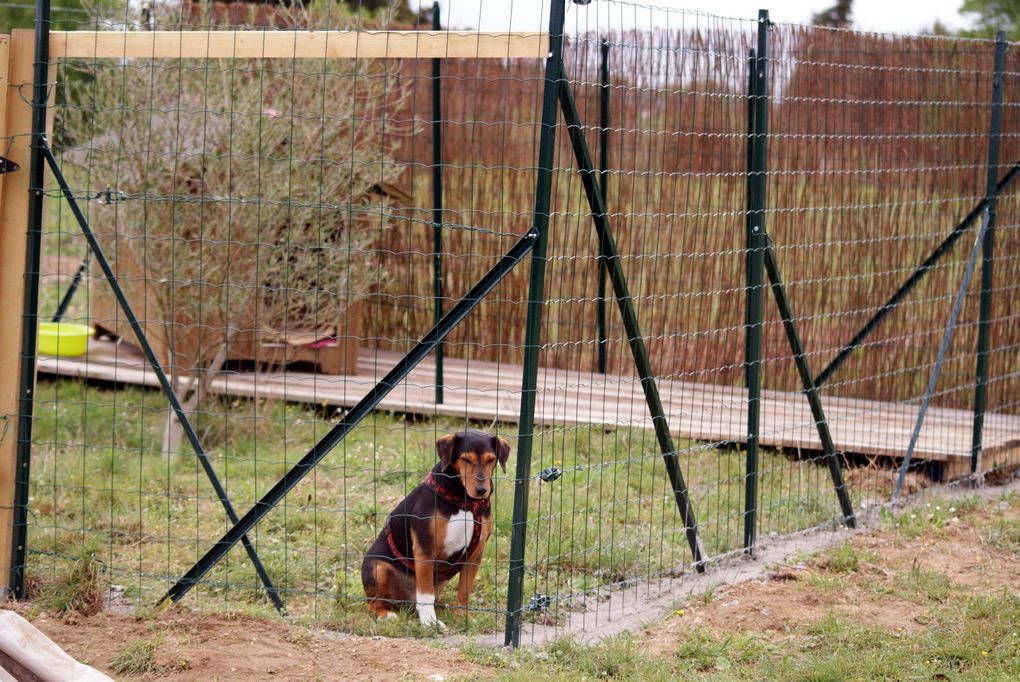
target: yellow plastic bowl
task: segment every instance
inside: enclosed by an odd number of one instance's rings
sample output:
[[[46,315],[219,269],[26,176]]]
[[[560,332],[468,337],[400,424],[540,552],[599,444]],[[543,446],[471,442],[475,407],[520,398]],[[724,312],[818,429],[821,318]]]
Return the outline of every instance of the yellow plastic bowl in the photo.
[[[86,354],[88,339],[95,334],[93,328],[87,325],[64,323],[43,322],[39,325],[38,342],[38,350],[40,354],[60,356],[80,356]]]

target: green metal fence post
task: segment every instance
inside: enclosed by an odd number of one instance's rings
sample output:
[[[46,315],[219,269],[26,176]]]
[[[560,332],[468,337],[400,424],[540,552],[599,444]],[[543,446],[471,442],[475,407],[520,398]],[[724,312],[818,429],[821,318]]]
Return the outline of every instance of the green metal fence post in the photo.
[[[600,78],[599,123],[600,138],[599,151],[599,180],[603,201],[607,203],[608,181],[609,106],[610,100],[609,77],[609,59],[610,45],[608,40],[602,40],[600,52]],[[597,262],[599,272],[596,305],[597,340],[597,361],[598,371],[604,374],[607,370],[606,290],[607,278],[606,262],[603,255],[604,249],[600,248]]]
[[[432,132],[433,154],[432,174],[433,206],[434,322],[437,326],[443,315],[442,248],[443,201],[441,83],[441,58],[432,58]],[[438,405],[443,402],[443,360],[444,356],[443,345],[439,343],[435,352],[436,373],[435,401]],[[434,2],[432,10],[432,26],[434,30],[441,30],[439,2]]]
[[[994,253],[994,242],[997,196],[997,184],[1001,131],[1004,59],[1007,45],[1001,30],[996,36],[991,118],[989,134],[986,194],[987,230],[983,244],[976,372],[971,463],[971,473],[979,472],[987,394],[988,357],[990,340],[989,328],[991,317]]]
[[[29,189],[31,193],[29,204],[21,344],[21,357],[19,377],[18,438],[16,446],[15,481],[10,575],[7,583],[11,593],[17,600],[24,597],[24,571],[27,552],[28,509],[32,433],[36,370],[40,264],[43,224],[45,159],[42,144],[46,131],[49,67],[50,0],[36,0],[34,74],[32,102],[32,133]]]
[[[529,485],[534,433],[534,415],[537,396],[537,378],[542,319],[545,297],[544,288],[547,236],[550,212],[556,129],[558,123],[557,102],[562,76],[562,50],[566,0],[551,0],[549,27],[549,53],[546,60],[540,138],[537,165],[533,228],[538,232],[537,243],[532,252],[524,351],[520,418],[515,477],[512,531],[508,575],[508,589],[506,610],[505,645],[519,647],[522,610],[524,574],[524,555],[526,540]]]
[[[757,481],[761,396],[762,306],[764,281],[765,219],[765,200],[767,157],[768,77],[768,33],[770,25],[768,10],[760,10],[758,21],[757,50],[751,62],[753,87],[750,94],[751,132],[749,136],[748,199],[746,230],[746,306],[745,339],[745,382],[748,392],[748,422],[745,491],[744,550],[751,553],[756,543],[757,519]]]

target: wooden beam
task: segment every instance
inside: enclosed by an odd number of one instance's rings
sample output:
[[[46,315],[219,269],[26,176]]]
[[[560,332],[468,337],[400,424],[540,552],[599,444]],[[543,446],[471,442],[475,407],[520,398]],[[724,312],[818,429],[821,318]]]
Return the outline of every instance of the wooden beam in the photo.
[[[21,166],[20,171],[3,175],[2,184],[3,200],[0,204],[0,302],[0,329],[4,330],[4,342],[0,344],[0,587],[7,588],[10,571],[18,415],[20,346],[28,216],[32,84],[33,80],[34,30],[15,30],[10,43],[8,67],[4,75],[3,93],[5,113],[0,134],[0,148],[5,150],[3,155]]]
[[[548,34],[535,32],[493,33],[462,31],[244,31],[100,31],[51,32],[50,53],[52,59],[188,58],[197,59],[226,58],[320,59],[337,58],[466,58],[479,59],[502,58],[545,58],[548,51]]]
[[[10,49],[10,35],[0,33],[0,156],[7,156],[6,118],[7,114],[9,57]],[[0,206],[3,206],[3,174],[0,174]]]
[[[1020,442],[1013,440],[997,447],[989,447],[984,449],[980,458],[980,474],[986,474],[998,468],[1010,465],[1013,471],[1020,465]],[[971,473],[969,458],[957,458],[945,462],[941,468],[941,482],[947,482],[969,477]]]

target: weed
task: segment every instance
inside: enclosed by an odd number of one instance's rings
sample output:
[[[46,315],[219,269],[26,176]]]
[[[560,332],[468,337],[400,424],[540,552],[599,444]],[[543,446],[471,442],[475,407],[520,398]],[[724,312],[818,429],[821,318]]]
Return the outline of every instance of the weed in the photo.
[[[968,514],[979,511],[987,506],[987,502],[980,496],[975,494],[970,494],[956,500],[951,504],[949,504],[950,508],[954,506],[959,514]],[[1004,496],[1010,494],[1007,492]]]
[[[155,653],[161,639],[155,637],[134,639],[125,646],[113,659],[110,664],[110,669],[117,674],[126,675],[141,675],[162,672],[162,667],[155,662]]]
[[[82,550],[79,556],[75,558],[68,569],[54,581],[41,587],[36,601],[43,608],[65,614],[76,613],[88,616],[96,613],[102,609],[106,584],[101,563],[97,558],[94,548],[90,546]]]
[[[288,629],[284,638],[288,642],[294,644],[305,644],[310,643],[313,639],[312,633],[308,630],[302,627],[292,627]]]
[[[766,647],[755,638],[739,633],[733,633],[719,639],[701,631],[694,631],[679,645],[674,654],[675,661],[679,671],[683,673],[721,671],[728,671],[739,665],[752,662],[766,653]]]
[[[894,580],[893,594],[917,603],[931,602],[944,603],[950,598],[956,588],[947,575],[923,568],[920,564],[915,563],[909,572],[897,574]]]
[[[570,638],[563,638],[555,641],[546,648],[550,661],[562,669],[578,674],[582,679],[661,680],[671,679],[669,671],[653,659],[637,652],[632,639],[628,636],[622,636],[607,641],[597,646],[585,646]]]
[[[1009,518],[999,518],[994,521],[992,527],[981,536],[984,543],[991,546],[1000,551],[1015,555],[1020,555],[1020,520]]]
[[[855,573],[859,571],[862,561],[869,561],[874,559],[874,554],[869,552],[864,553],[857,551],[851,541],[846,541],[827,551],[822,558],[817,561],[818,565],[829,571],[837,573]]]
[[[937,498],[925,504],[907,508],[897,515],[884,515],[883,518],[889,526],[895,529],[898,535],[908,539],[914,539],[933,531],[937,534],[949,526],[959,522],[961,513],[964,509],[961,504],[967,504],[966,511],[972,511],[975,507],[973,502],[948,501]]]

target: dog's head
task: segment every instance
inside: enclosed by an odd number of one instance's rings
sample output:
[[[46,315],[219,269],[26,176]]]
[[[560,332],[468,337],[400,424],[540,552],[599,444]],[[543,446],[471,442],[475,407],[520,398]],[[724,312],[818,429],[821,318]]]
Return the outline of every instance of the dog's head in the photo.
[[[505,438],[488,434],[481,431],[470,430],[444,436],[438,440],[436,445],[442,471],[450,476],[455,476],[463,486],[469,497],[480,499],[488,497],[492,490],[492,474],[497,461],[505,474],[506,465],[510,452],[510,444]]]

